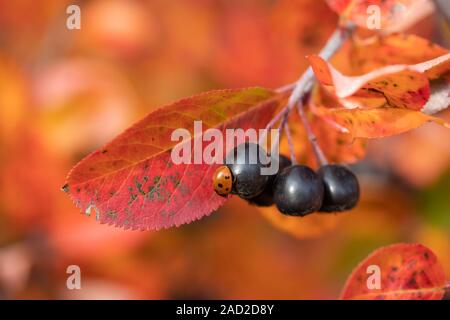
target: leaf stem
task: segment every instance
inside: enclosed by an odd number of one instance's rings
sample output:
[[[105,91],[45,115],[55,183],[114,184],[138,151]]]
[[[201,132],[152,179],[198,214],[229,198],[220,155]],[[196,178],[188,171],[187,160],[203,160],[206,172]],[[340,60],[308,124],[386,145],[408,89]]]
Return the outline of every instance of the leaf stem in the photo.
[[[294,82],[289,84],[288,84],[275,89],[274,91],[278,93],[284,93],[290,91],[296,86],[296,82]]]
[[[291,161],[293,165],[297,164],[294,145],[292,135],[289,127],[288,120],[288,114],[283,117],[279,128],[280,132],[280,135],[283,128],[286,135],[289,148],[290,155]]]
[[[322,117],[321,119],[336,130],[341,133],[349,133],[349,130],[345,127],[339,124],[333,120],[327,117]],[[309,101],[309,105],[308,103],[309,108],[313,114],[316,114],[317,112],[317,108],[313,101]]]

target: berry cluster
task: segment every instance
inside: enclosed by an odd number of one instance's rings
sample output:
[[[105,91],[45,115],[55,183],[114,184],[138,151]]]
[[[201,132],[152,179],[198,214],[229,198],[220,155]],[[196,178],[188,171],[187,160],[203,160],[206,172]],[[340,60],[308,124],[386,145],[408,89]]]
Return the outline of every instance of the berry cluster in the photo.
[[[218,168],[214,175],[214,189],[220,196],[226,196],[231,193],[237,195],[253,204],[261,206],[270,206],[275,204],[281,213],[293,216],[303,216],[315,212],[335,212],[348,210],[354,207],[359,199],[359,183],[353,172],[341,165],[323,165],[317,172],[304,165],[293,165],[287,157],[280,155],[279,160],[271,159],[271,161],[279,161],[279,169],[276,175],[261,175],[261,169],[270,165],[260,161],[260,155],[266,153],[256,144],[246,143],[235,148],[227,157],[233,156],[236,161],[231,164]],[[249,161],[249,159],[257,159],[256,163]]]

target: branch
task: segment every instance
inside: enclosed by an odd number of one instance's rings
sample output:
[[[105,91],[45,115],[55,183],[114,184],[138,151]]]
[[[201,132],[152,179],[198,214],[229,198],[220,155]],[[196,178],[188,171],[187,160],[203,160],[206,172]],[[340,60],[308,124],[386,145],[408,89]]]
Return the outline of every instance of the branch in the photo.
[[[277,89],[276,92],[285,92],[293,89],[286,106],[267,124],[266,129],[270,129],[294,108],[298,101],[302,99],[312,88],[315,78],[311,67],[309,67],[296,82]],[[349,24],[346,26],[335,30],[328,40],[326,44],[319,54],[319,56],[325,60],[329,60],[334,55],[353,32],[355,28],[354,24]]]
[[[315,81],[315,77],[312,68],[309,67],[296,82],[277,89],[276,91],[281,93],[292,90],[291,94],[289,97],[287,105],[277,114],[276,114],[266,126],[266,132],[272,128],[277,122],[282,121],[279,127],[280,133],[284,129],[287,136],[293,162],[295,164],[295,155],[293,151],[293,143],[290,131],[287,125],[288,115],[297,104],[299,107],[299,112],[305,126],[309,138],[317,158],[318,162],[322,165],[327,163],[326,159],[317,143],[317,140],[313,133],[305,116],[303,110],[302,100],[311,90]],[[344,42],[348,39],[355,29],[355,24],[349,24],[344,27],[336,29],[329,39],[324,47],[318,55],[325,60],[329,60],[342,46]]]
[[[321,166],[328,164],[327,160],[317,142],[317,139],[313,132],[308,120],[305,114],[303,106],[303,99],[311,90],[315,80],[314,74],[311,67],[309,67],[299,80],[290,97],[287,105],[288,113],[297,104],[297,109],[306,131],[308,139],[310,142],[318,163]],[[325,46],[320,53],[319,56],[325,60],[329,60],[343,44],[347,38],[351,35],[354,29],[354,25],[350,25],[345,28],[338,28],[332,35]]]
[[[288,120],[288,114],[286,114],[283,118],[282,120],[279,128],[280,132],[284,129],[286,135],[289,148],[291,161],[293,165],[297,164],[294,145],[292,135],[289,127]]]
[[[312,148],[314,152],[319,165],[319,166],[323,166],[328,164],[328,162],[321,149],[317,142],[317,139],[313,132],[305,113],[304,110],[302,101],[299,101],[297,105],[298,112],[305,128],[305,130],[307,134],[308,140],[310,141]]]
[[[324,47],[319,54],[321,58],[327,61],[341,48],[343,44],[349,37],[353,32],[356,26],[352,25],[348,25],[347,27],[341,28],[336,29],[329,39]],[[292,110],[299,100],[301,100],[304,96],[307,93],[311,90],[314,82],[314,74],[311,67],[309,67],[304,74],[300,77],[295,86],[288,101],[287,108],[288,112]]]

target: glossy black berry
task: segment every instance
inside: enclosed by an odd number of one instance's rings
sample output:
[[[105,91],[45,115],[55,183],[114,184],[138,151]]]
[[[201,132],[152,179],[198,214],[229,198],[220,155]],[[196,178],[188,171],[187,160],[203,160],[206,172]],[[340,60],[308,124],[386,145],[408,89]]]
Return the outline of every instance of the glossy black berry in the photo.
[[[327,212],[345,211],[355,207],[359,199],[360,191],[358,180],[354,173],[346,167],[338,165],[328,165],[320,167],[318,173],[322,180],[324,185],[324,199],[320,211]]]
[[[283,214],[297,216],[304,216],[319,210],[322,204],[324,188],[324,186],[319,176],[309,167],[300,165],[295,165],[286,168],[279,173],[274,183],[274,201],[279,211]]]
[[[269,176],[261,174],[263,168],[269,166],[269,161],[264,149],[260,148],[258,144],[250,143],[246,143],[238,146],[229,153],[226,158],[226,163],[232,174],[233,178],[233,186],[232,193],[239,195],[241,198],[248,199],[259,195],[265,188],[269,180]]]
[[[270,175],[266,186],[262,193],[248,200],[249,203],[254,205],[261,206],[270,206],[274,204],[273,195],[273,182],[275,181],[277,174],[287,167],[291,165],[291,160],[284,155],[280,155],[278,160],[272,160],[271,164],[273,164],[273,161],[278,161],[278,171],[276,174]]]

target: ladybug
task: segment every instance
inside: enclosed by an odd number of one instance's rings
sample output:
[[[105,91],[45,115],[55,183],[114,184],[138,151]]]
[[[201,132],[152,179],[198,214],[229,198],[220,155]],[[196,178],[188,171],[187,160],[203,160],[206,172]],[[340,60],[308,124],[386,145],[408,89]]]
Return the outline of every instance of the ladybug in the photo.
[[[213,179],[213,186],[216,193],[221,196],[226,196],[231,193],[233,184],[232,178],[232,174],[230,170],[227,166],[221,166],[214,172]]]

